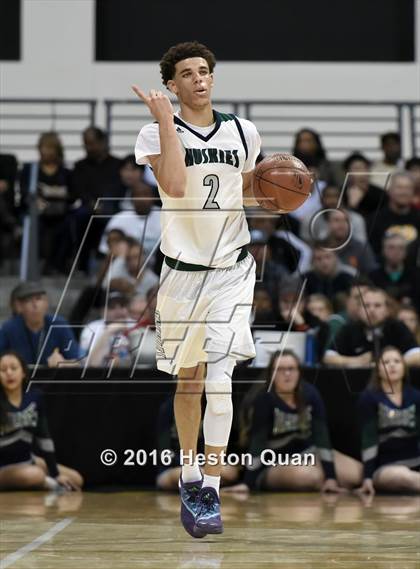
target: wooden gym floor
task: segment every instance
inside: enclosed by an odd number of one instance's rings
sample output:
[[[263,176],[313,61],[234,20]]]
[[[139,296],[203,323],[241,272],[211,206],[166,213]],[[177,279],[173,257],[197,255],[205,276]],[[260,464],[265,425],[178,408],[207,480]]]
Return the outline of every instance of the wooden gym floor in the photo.
[[[96,493],[57,495],[38,492],[0,493],[0,568],[67,569],[92,569],[187,568],[191,569],[248,568],[385,569],[420,569],[420,497],[376,496],[371,505],[363,505],[358,498],[347,496],[324,498],[316,494],[270,494],[254,495],[245,501],[226,496],[222,497],[225,529],[224,535],[195,540],[186,534],[178,521],[179,504],[177,495],[152,492]]]

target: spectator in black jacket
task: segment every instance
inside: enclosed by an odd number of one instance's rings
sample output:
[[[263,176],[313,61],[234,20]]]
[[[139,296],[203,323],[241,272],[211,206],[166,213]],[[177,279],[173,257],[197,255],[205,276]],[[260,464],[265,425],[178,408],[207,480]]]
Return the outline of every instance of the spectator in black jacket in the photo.
[[[56,271],[64,273],[68,268],[66,264],[66,255],[71,247],[70,233],[65,229],[67,223],[71,205],[74,201],[72,189],[71,171],[64,166],[64,148],[58,135],[54,132],[46,132],[41,134],[38,143],[39,159],[38,163],[29,163],[24,165],[20,178],[21,202],[23,212],[27,213],[32,188],[30,187],[32,176],[36,176],[35,196],[39,219],[40,254],[45,263],[43,270],[44,275]]]
[[[307,281],[305,290],[306,294],[320,293],[326,295],[333,303],[336,296],[340,293],[347,292],[350,288],[353,278],[352,274],[340,263],[336,252],[330,249],[323,242],[319,242],[314,245],[312,263],[313,269],[304,274]]]
[[[17,175],[17,161],[14,155],[10,155],[0,154],[0,267],[5,257],[9,258],[13,258],[13,243],[17,228],[17,222],[15,212],[15,183]]]
[[[420,212],[414,208],[414,182],[412,176],[407,172],[396,172],[390,179],[388,192],[389,198],[388,205],[380,209],[377,213],[372,215],[368,221],[369,233],[369,240],[376,255],[380,257],[383,236],[387,233],[401,233],[409,244],[414,241],[420,236]]]
[[[371,166],[370,161],[362,154],[356,152],[349,155],[343,164],[344,171],[347,176],[345,184],[345,193],[348,207],[364,216],[367,216],[375,212],[380,208],[386,205],[388,197],[385,191],[380,187],[376,186],[371,183],[369,174]]]
[[[381,349],[389,345],[393,345],[399,349],[404,356],[407,365],[420,366],[420,349],[413,335],[405,325],[400,321],[390,317],[386,294],[382,289],[370,288],[363,294],[359,312],[359,320],[344,325],[338,333],[330,349],[325,352],[324,363],[331,365],[337,365],[345,367],[359,367],[370,366],[379,356]]]
[[[77,239],[80,244],[92,213],[104,216],[96,218],[90,227],[80,259],[80,268],[88,272],[88,261],[91,251],[97,251],[100,238],[108,221],[106,215],[110,216],[119,211],[119,202],[124,196],[125,191],[120,176],[121,160],[111,155],[109,151],[107,133],[96,127],[89,127],[83,133],[83,140],[86,151],[86,157],[75,163],[73,178],[73,189],[81,205],[76,213]]]

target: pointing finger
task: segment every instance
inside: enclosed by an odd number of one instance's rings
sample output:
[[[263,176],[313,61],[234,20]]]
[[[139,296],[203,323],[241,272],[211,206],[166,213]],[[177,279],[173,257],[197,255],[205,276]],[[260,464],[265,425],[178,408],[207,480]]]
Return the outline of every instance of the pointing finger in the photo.
[[[136,85],[132,85],[132,89],[137,96],[146,103],[147,103],[148,98],[144,92],[137,86]]]

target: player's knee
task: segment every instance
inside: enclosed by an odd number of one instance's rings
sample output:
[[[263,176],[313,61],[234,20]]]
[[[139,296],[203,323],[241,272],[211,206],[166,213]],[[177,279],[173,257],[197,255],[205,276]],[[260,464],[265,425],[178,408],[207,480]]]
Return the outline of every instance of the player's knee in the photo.
[[[207,404],[214,415],[222,415],[231,413],[233,409],[230,382],[212,382],[206,385],[206,392]]]
[[[204,387],[204,381],[198,380],[190,380],[178,379],[176,388],[176,392],[179,396],[180,394],[185,395],[201,395],[203,391]]]

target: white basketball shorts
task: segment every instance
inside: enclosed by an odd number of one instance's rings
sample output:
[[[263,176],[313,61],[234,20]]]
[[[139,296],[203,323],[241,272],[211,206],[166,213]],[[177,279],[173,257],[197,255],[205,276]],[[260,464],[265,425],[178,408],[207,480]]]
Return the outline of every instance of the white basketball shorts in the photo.
[[[237,360],[245,360],[256,356],[250,325],[250,320],[255,282],[255,260],[249,252],[246,257],[231,267],[218,269],[198,271],[186,271],[173,269],[163,262],[155,316],[156,322],[156,357],[158,369],[176,376],[181,367],[193,367],[202,362],[207,362],[207,352],[217,352],[232,356]]]

